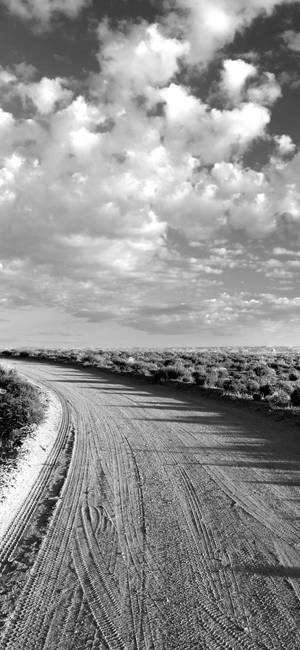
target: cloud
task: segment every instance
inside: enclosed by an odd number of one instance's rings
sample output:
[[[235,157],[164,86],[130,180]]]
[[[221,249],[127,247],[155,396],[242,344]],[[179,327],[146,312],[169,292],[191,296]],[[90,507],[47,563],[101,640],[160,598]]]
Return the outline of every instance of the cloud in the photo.
[[[265,302],[273,306],[277,309],[284,309],[295,310],[297,311],[300,306],[300,297],[297,296],[290,298],[286,296],[279,296],[272,294],[261,294]]]
[[[266,128],[270,120],[270,114],[267,108],[257,103],[245,102],[230,110],[211,108],[190,93],[186,87],[172,83],[161,90],[155,90],[152,94],[152,102],[159,101],[164,102],[166,118],[165,129],[165,142],[172,153],[177,151],[182,158],[182,151],[200,159],[203,164],[213,163],[221,159],[228,159],[234,153],[242,153],[252,141],[259,137],[264,137]]]
[[[0,85],[5,87],[6,86],[16,81],[16,76],[11,72],[7,70],[5,70],[1,65],[0,67]]]
[[[282,156],[286,156],[295,152],[296,148],[296,146],[289,135],[283,134],[282,135],[273,137],[277,146],[277,150],[278,154]]]
[[[25,62],[26,61],[22,61],[19,63],[14,65],[14,69],[15,73],[20,80],[25,82],[29,82],[38,74],[38,70],[33,64]]]
[[[24,84],[19,86],[19,91],[25,98],[29,98],[41,115],[46,115],[52,112],[56,104],[64,102],[67,104],[72,97],[72,92],[68,89],[63,87],[65,80],[60,78],[50,79],[44,76],[39,82],[35,83]]]
[[[106,310],[86,310],[82,309],[82,310],[73,312],[73,316],[77,318],[85,319],[89,322],[94,323],[98,323],[115,318],[115,312],[110,312]]]
[[[158,306],[153,305],[132,310],[125,323],[147,332],[166,332],[173,334],[181,332],[190,333],[194,332],[203,333],[207,330],[219,338],[225,335],[233,335],[255,325],[256,331],[267,326],[268,331],[276,327],[276,322],[280,313],[287,310],[294,323],[299,322],[300,297],[296,296],[291,298],[270,293],[234,292],[222,291],[217,297],[207,298],[197,304],[180,303],[169,306],[164,305]]]
[[[300,52],[300,33],[293,30],[285,30],[287,31],[283,32],[282,37],[288,48],[295,52]]]
[[[215,52],[226,44],[232,41],[237,31],[242,31],[260,14],[271,14],[276,4],[289,4],[292,0],[267,0],[217,0],[213,3],[209,0],[201,0],[197,3],[193,0],[166,0],[164,4],[165,18],[165,27],[169,31],[183,34],[189,44],[189,58],[191,62],[205,64],[214,56]],[[24,20],[30,20],[42,27],[48,27],[53,17],[60,14],[72,19],[76,18],[84,8],[91,6],[91,0],[0,0],[10,13]]]
[[[196,45],[192,39],[192,24],[186,22],[183,36],[174,36],[164,23],[150,25],[146,23],[120,25],[114,30],[105,20],[99,27],[99,73],[90,76],[83,94],[77,95],[65,78],[38,77],[38,72],[22,66],[0,71],[4,101],[11,97],[24,99],[24,117],[0,108],[0,219],[1,299],[4,305],[51,305],[93,323],[111,319],[149,331],[186,328],[193,332],[201,320],[203,327],[221,327],[238,322],[239,313],[252,320],[258,309],[255,296],[224,291],[224,282],[233,269],[254,270],[255,263],[247,251],[235,248],[233,244],[239,238],[270,242],[271,248],[288,248],[300,235],[300,210],[299,155],[288,135],[280,134],[271,139],[268,129],[272,114],[272,104],[281,92],[274,76],[238,59],[230,59],[218,64],[223,88],[230,102],[214,106],[188,85],[186,73],[191,60],[207,61],[217,46],[230,40],[234,33],[262,9],[262,3],[236,3],[217,2],[213,7],[205,1],[196,6],[186,1],[187,10],[205,17],[205,25],[213,40]],[[259,171],[244,166],[244,154],[259,141],[275,142],[277,162],[272,159]],[[291,278],[298,268],[294,265],[283,266],[266,261],[264,268],[271,278]],[[270,2],[266,6],[269,12],[275,4]]]
[[[224,91],[231,100],[235,102],[239,100],[247,80],[257,74],[257,70],[255,66],[240,59],[233,60],[231,59],[226,59],[223,64],[223,70],[221,80],[221,84]]]
[[[46,26],[55,14],[63,14],[70,18],[75,18],[83,8],[90,5],[90,0],[0,0],[6,6],[9,12],[25,20],[32,20],[37,21]]]
[[[279,247],[275,247],[273,250],[273,254],[279,256],[291,256],[300,257],[300,251],[296,251],[283,248]]]
[[[241,32],[259,15],[270,15],[278,4],[290,4],[292,0],[256,0],[214,0],[202,0],[198,2],[194,0],[170,0],[168,4],[175,9],[171,21],[169,15],[167,21],[174,28],[181,31],[190,44],[190,62],[195,63],[205,64],[213,58],[214,54],[226,44],[231,42],[237,32]]]
[[[128,100],[133,94],[144,93],[147,87],[163,86],[178,72],[180,59],[186,57],[189,51],[189,43],[164,36],[158,25],[143,23],[132,26],[129,31],[113,31],[105,20],[99,26],[98,31],[101,47],[98,57],[102,73],[98,77],[100,94],[105,91],[106,99],[119,102]]]
[[[269,72],[265,72],[260,84],[255,86],[251,86],[248,90],[248,99],[253,102],[264,105],[272,105],[281,97],[282,93],[281,88],[279,84],[276,80],[274,74]]]

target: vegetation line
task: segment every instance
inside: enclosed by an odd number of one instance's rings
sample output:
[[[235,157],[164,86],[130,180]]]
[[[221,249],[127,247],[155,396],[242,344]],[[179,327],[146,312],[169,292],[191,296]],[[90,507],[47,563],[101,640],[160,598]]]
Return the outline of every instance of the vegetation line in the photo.
[[[144,349],[118,350],[100,349],[85,350],[39,349],[22,349],[4,350],[0,353],[7,357],[15,357],[75,364],[97,368],[118,374],[137,376],[155,383],[165,383],[180,386],[198,386],[208,395],[212,394],[217,397],[259,402],[271,409],[293,415],[297,414],[300,406],[300,351],[294,348],[252,348],[180,349],[150,350]]]

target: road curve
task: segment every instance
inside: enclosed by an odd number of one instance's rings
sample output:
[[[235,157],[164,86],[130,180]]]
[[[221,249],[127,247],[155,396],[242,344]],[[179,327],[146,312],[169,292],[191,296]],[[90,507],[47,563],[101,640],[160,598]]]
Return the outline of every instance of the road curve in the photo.
[[[15,361],[15,366],[31,379],[52,387],[60,397],[74,428],[75,440],[71,461],[63,489],[37,557],[0,637],[0,650],[224,650],[296,650],[300,645],[300,451],[297,432],[238,408],[163,387],[153,387],[131,380],[64,366]]]

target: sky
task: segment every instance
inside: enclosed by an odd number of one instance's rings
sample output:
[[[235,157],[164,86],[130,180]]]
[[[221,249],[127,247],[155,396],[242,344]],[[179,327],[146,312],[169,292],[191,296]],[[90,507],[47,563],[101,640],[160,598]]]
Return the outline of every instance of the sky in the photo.
[[[122,347],[299,345],[300,319],[300,123],[300,1],[248,0],[5,0],[0,0],[0,347]]]

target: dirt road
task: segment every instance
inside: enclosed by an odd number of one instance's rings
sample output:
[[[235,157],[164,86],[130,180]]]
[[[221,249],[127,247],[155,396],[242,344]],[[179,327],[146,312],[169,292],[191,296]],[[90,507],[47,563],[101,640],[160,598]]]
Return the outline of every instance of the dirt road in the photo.
[[[44,382],[58,392],[64,406],[64,422],[55,453],[59,454],[66,440],[67,430],[73,427],[75,435],[71,461],[63,489],[53,511],[50,526],[1,634],[0,650],[94,650],[98,649],[159,650],[245,650],[260,649],[297,650],[300,646],[300,447],[296,431],[289,433],[284,424],[277,425],[265,418],[201,397],[188,398],[185,393],[67,367],[16,361],[16,366],[30,378]],[[13,564],[15,541],[25,528],[19,522],[0,557]],[[30,523],[31,511],[50,475],[51,467],[41,487],[37,487],[22,516]]]

